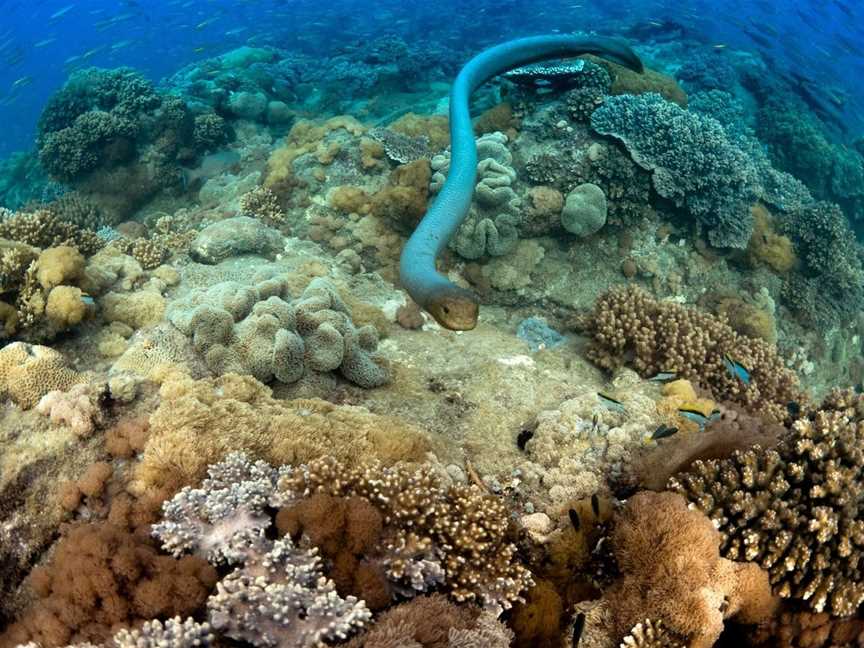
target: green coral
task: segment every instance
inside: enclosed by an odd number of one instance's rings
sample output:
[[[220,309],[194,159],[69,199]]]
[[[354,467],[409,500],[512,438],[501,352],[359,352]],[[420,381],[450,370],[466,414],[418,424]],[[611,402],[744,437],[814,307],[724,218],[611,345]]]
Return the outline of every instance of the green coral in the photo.
[[[518,229],[521,222],[521,202],[513,188],[517,175],[513,165],[512,155],[506,146],[507,137],[499,132],[482,135],[477,141],[478,162],[477,171],[477,182],[474,193],[475,201],[468,216],[452,238],[449,246],[466,259],[476,259],[486,256],[501,256],[512,250],[518,241]],[[431,164],[434,172],[431,180],[430,193],[437,193],[443,185],[449,171],[450,155],[449,150],[434,157]]]

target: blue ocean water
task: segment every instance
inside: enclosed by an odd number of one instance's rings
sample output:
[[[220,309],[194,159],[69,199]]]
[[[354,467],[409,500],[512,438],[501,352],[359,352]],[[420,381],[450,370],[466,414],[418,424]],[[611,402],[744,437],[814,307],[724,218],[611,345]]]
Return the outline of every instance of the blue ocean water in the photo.
[[[688,48],[706,48],[722,54],[725,48],[751,52],[775,73],[783,75],[803,93],[817,94],[814,102],[823,103],[823,118],[846,130],[852,140],[864,131],[864,90],[858,80],[864,72],[864,9],[851,0],[810,0],[794,3],[765,0],[679,1],[641,2],[633,0],[521,2],[517,0],[429,2],[397,0],[337,0],[329,3],[304,0],[79,0],[7,0],[0,3],[0,120],[5,125],[0,142],[0,156],[32,147],[36,121],[49,96],[61,87],[70,72],[88,66],[106,67],[133,66],[155,82],[183,66],[246,45],[266,45],[323,56],[356,41],[368,41],[382,35],[397,35],[409,42],[432,40],[455,51],[470,53],[501,39],[534,33],[584,30],[628,37],[637,46],[676,39]]]

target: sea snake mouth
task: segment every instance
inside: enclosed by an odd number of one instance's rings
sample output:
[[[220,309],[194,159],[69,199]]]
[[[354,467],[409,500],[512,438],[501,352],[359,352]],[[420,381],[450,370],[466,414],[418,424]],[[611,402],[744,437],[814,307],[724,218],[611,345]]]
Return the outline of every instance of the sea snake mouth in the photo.
[[[450,108],[451,164],[445,184],[405,245],[400,260],[400,277],[403,285],[416,303],[432,315],[443,327],[454,330],[470,330],[476,327],[479,311],[479,298],[473,293],[457,286],[436,271],[435,260],[468,215],[476,183],[477,152],[469,109],[469,99],[474,90],[487,80],[512,68],[547,59],[592,54],[610,59],[640,73],[644,70],[641,61],[629,47],[618,41],[601,37],[582,37],[555,34],[511,40],[483,51],[468,62],[458,74],[451,89]]]

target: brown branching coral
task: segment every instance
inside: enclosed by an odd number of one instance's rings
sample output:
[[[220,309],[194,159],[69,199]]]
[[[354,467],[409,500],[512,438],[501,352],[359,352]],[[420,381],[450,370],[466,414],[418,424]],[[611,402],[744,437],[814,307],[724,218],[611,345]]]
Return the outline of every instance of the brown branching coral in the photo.
[[[257,187],[242,196],[240,200],[240,211],[242,215],[253,217],[261,220],[266,224],[272,226],[279,226],[285,224],[286,216],[279,203],[279,199],[275,192],[266,187]]]
[[[804,601],[815,612],[829,611],[834,616],[851,616],[864,600],[864,576],[860,562],[864,545],[864,520],[861,515],[864,498],[864,417],[861,412],[862,399],[839,391],[829,399],[829,406],[795,422],[776,450],[764,450],[758,447],[745,451],[736,451],[729,459],[695,462],[689,472],[672,479],[669,488],[682,494],[715,522],[722,536],[722,552],[728,559],[754,561],[770,572],[772,586],[780,596]]]
[[[177,559],[158,554],[153,541],[107,522],[100,522],[75,526],[58,544],[51,563],[32,572],[30,583],[39,600],[0,637],[0,646],[9,647],[32,640],[47,648],[77,641],[104,641],[118,626],[131,626],[137,621],[189,614],[202,605],[216,580],[216,571],[202,559],[189,556]]]
[[[685,643],[681,641],[680,637],[676,637],[673,633],[669,632],[661,621],[654,621],[646,619],[646,620],[637,624],[623,640],[621,643],[621,648],[685,648]]]
[[[786,367],[774,348],[763,341],[737,334],[722,318],[674,303],[657,301],[640,289],[629,287],[612,290],[600,297],[591,313],[576,323],[592,339],[587,354],[590,359],[605,369],[614,369],[626,363],[646,378],[660,372],[672,371],[707,388],[715,399],[735,401],[751,411],[759,411],[780,422],[787,417],[787,403],[807,401],[795,374]],[[726,355],[747,368],[751,377],[749,386],[729,372],[723,362]]]
[[[49,211],[42,210],[30,213],[18,213],[0,220],[0,237],[40,248],[54,247],[66,245],[77,248],[84,256],[93,254],[103,247],[104,243],[94,232],[63,221]]]
[[[601,607],[612,612],[596,616],[608,625],[606,633],[616,639],[625,635],[647,617],[662,622],[670,634],[683,638],[691,648],[711,648],[723,631],[725,619],[733,618],[742,623],[756,623],[768,618],[773,612],[775,605],[765,572],[752,563],[736,563],[719,556],[720,535],[707,517],[698,511],[689,510],[685,499],[675,494],[643,491],[630,498],[621,513],[611,538],[614,555],[622,575],[603,595]]]
[[[279,484],[280,493],[276,501],[287,507],[301,498],[320,493],[339,498],[351,497],[365,499],[382,514],[385,527],[382,549],[387,577],[409,591],[423,591],[436,584],[442,584],[457,601],[473,601],[509,607],[531,582],[531,574],[516,560],[516,547],[508,541],[508,513],[503,503],[473,487],[461,485],[444,486],[432,470],[400,467],[384,468],[375,463],[350,467],[330,457],[323,457],[296,469],[284,469]]]

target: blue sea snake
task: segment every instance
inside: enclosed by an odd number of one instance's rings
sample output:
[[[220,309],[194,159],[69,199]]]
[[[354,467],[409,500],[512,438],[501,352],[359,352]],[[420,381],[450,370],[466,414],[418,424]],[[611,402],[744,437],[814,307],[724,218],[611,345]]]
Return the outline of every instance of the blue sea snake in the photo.
[[[472,92],[489,79],[512,68],[547,59],[593,54],[612,60],[641,73],[643,69],[641,61],[629,47],[618,41],[598,36],[542,35],[511,40],[483,51],[468,62],[457,75],[450,92],[449,119],[451,146],[451,161],[445,184],[405,245],[400,258],[400,278],[403,286],[418,305],[432,315],[443,327],[453,330],[471,330],[476,326],[479,310],[479,298],[471,291],[457,286],[436,271],[436,259],[468,214],[475,188],[477,171],[477,151],[469,109],[469,100]]]

